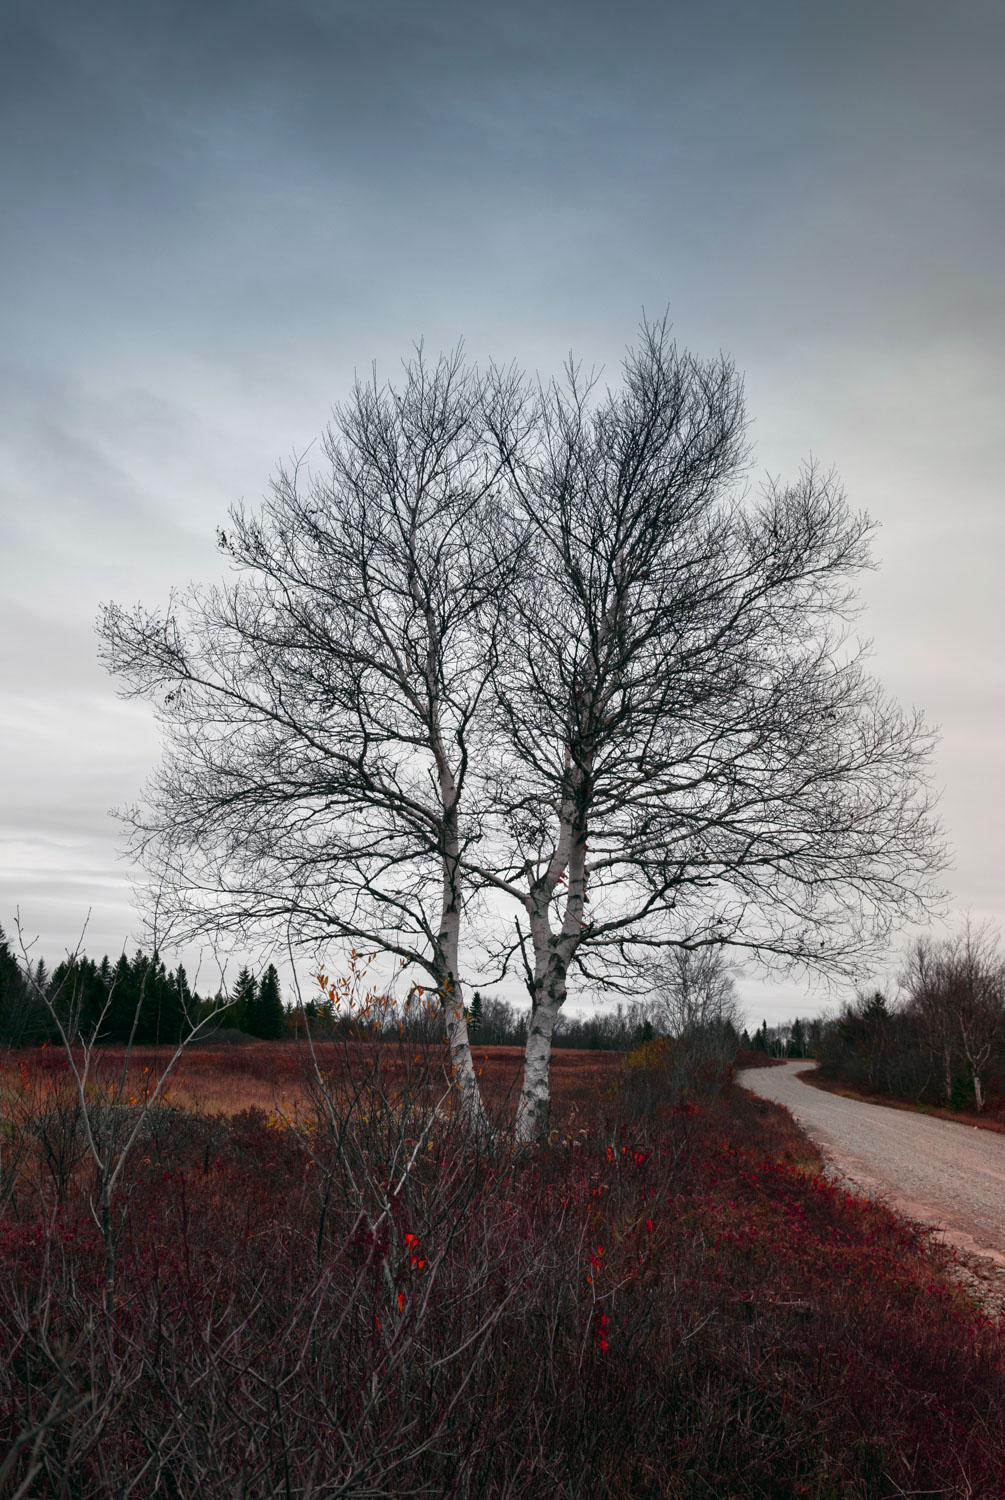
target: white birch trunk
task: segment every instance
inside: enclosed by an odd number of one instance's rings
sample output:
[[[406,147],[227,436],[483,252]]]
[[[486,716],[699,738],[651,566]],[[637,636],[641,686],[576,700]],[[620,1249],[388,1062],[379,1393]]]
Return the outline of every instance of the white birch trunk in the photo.
[[[442,862],[442,902],[440,927],[437,937],[436,967],[440,998],[450,1052],[452,1075],[462,1119],[469,1129],[480,1134],[490,1134],[491,1127],[483,1104],[472,1057],[459,973],[460,903],[460,841],[458,833],[456,781],[437,731],[434,741],[444,825],[444,844]]]
[[[489,1134],[491,1127],[483,1103],[471,1053],[470,1042],[463,1002],[463,992],[458,976],[460,914],[456,891],[444,873],[444,909],[439,936],[440,996],[450,1053],[453,1081],[458,1097],[461,1117],[468,1128],[481,1134]]]
[[[528,905],[535,966],[533,1004],[525,1052],[524,1075],[515,1124],[515,1143],[525,1146],[547,1134],[550,1118],[550,1066],[554,1026],[567,992],[567,975],[584,932],[586,839],[584,829],[572,827],[572,810],[567,806],[555,861],[541,889],[531,895]],[[561,931],[557,936],[550,933],[549,898],[565,868],[568,872],[568,891]]]
[[[558,1002],[543,1002],[533,1007],[525,1050],[524,1075],[515,1124],[515,1141],[525,1146],[547,1134],[550,1116],[550,1067],[553,1031],[560,1007]]]

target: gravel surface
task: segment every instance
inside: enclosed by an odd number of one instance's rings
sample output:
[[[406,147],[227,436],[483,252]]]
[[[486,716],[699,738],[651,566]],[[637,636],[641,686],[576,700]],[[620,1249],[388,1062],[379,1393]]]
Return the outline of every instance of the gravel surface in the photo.
[[[881,1199],[910,1217],[938,1228],[939,1237],[960,1250],[994,1264],[996,1281],[1005,1270],[1005,1136],[919,1114],[856,1101],[825,1092],[799,1080],[796,1075],[812,1065],[804,1061],[790,1061],[779,1067],[745,1070],[740,1077],[745,1088],[785,1106],[822,1150],[833,1171],[854,1188]]]

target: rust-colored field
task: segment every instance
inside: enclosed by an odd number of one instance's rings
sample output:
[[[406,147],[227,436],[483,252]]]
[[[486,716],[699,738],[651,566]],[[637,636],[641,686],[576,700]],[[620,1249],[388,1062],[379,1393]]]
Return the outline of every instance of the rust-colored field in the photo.
[[[176,1064],[160,1097],[174,1106],[205,1115],[231,1117],[252,1107],[294,1120],[310,1107],[308,1080],[316,1063],[337,1093],[351,1092],[363,1078],[371,1079],[379,1055],[382,1078],[391,1092],[420,1079],[425,1089],[449,1082],[449,1063],[443,1048],[397,1043],[319,1043],[312,1054],[304,1044],[263,1042],[234,1045],[192,1045]],[[614,1084],[624,1060],[623,1054],[596,1050],[556,1049],[552,1061],[553,1121],[561,1125],[584,1114]],[[137,1046],[128,1058],[122,1048],[104,1048],[95,1054],[96,1080],[104,1089],[120,1085],[126,1100],[140,1102],[155,1087],[170,1059],[168,1050]],[[512,1119],[521,1082],[523,1050],[515,1046],[476,1046],[472,1052],[486,1104],[500,1125]],[[20,1078],[21,1089],[35,1093],[39,1112],[49,1107],[45,1100],[71,1082],[66,1057],[56,1048],[10,1056],[3,1069],[8,1087]]]

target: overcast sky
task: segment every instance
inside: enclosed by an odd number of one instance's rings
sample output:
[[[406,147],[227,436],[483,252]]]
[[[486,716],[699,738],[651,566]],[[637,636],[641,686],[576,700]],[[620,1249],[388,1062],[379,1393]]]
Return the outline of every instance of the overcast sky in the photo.
[[[643,312],[670,311],[677,339],[703,354],[727,350],[745,374],[758,465],[783,477],[810,455],[840,473],[852,502],[879,520],[878,569],[862,586],[877,675],[904,704],[921,706],[943,732],[935,772],[953,855],[951,908],[1000,921],[1005,912],[1000,756],[1003,722],[1002,460],[1005,7],[997,0],[702,1],[510,0],[495,5],[441,0],[90,1],[6,0],[0,25],[0,505],[3,517],[0,712],[0,923],[10,931],[16,905],[50,959],[73,944],[90,907],[89,952],[117,952],[137,927],[111,806],[135,800],[158,752],[149,709],[119,701],[97,662],[93,622],[100,601],[163,603],[171,586],[220,575],[213,533],[233,501],[260,496],[277,461],[313,441],[358,368],[393,374],[416,338],[551,373],[569,350],[612,373]],[[818,1009],[829,996],[752,981],[743,990],[757,1021]]]

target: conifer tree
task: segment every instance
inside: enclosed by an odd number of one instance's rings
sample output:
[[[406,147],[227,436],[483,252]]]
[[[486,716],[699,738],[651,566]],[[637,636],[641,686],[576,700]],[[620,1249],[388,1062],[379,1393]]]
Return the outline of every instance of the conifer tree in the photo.
[[[141,1012],[134,1039],[141,1044],[156,1044],[171,1040],[172,1001],[165,965],[155,949],[150,958],[136,954],[133,963]]]
[[[164,968],[156,951],[150,957],[137,949],[131,964],[133,1014],[136,1020],[134,1025],[131,1016],[129,1034],[137,1044],[146,1044],[157,1040],[159,1031],[162,996],[162,986],[158,983]]]
[[[34,1018],[34,1006],[17,960],[9,945],[4,931],[0,926],[0,1040],[9,1044],[19,1045],[31,1031]]]
[[[82,1034],[89,1038],[93,1038],[98,1030],[106,1011],[114,982],[114,969],[108,955],[104,955],[100,963],[95,968],[93,983],[82,998],[80,1026]]]
[[[168,975],[162,963],[155,977],[158,1010],[155,1042],[173,1044],[178,1041],[192,1012],[192,996],[188,986],[185,968],[180,964],[174,974]]]
[[[6,993],[9,986],[19,974],[19,969],[13,953],[10,948],[4,929],[0,925],[0,999]]]
[[[81,1035],[88,1037],[93,1035],[99,1023],[105,1006],[107,1002],[111,980],[111,968],[106,955],[99,966],[89,961],[86,977],[82,983],[79,1000],[79,1024]]]
[[[119,1043],[128,1041],[132,1031],[138,997],[138,979],[126,954],[122,953],[114,965],[111,984],[111,1000],[97,1041]]]
[[[86,1013],[90,1008],[88,1004],[96,976],[96,966],[84,956],[73,956],[61,961],[53,972],[50,984],[50,997],[61,1024],[70,1040],[75,1040],[82,1035],[87,1035]]]
[[[270,964],[261,979],[251,1022],[246,1022],[246,1029],[262,1039],[275,1040],[280,1038],[283,1033],[284,1019],[279,978],[275,966]]]
[[[249,968],[245,966],[240,970],[234,989],[232,1000],[226,1015],[227,1024],[257,1034],[252,1028],[257,1023],[258,985]]]

